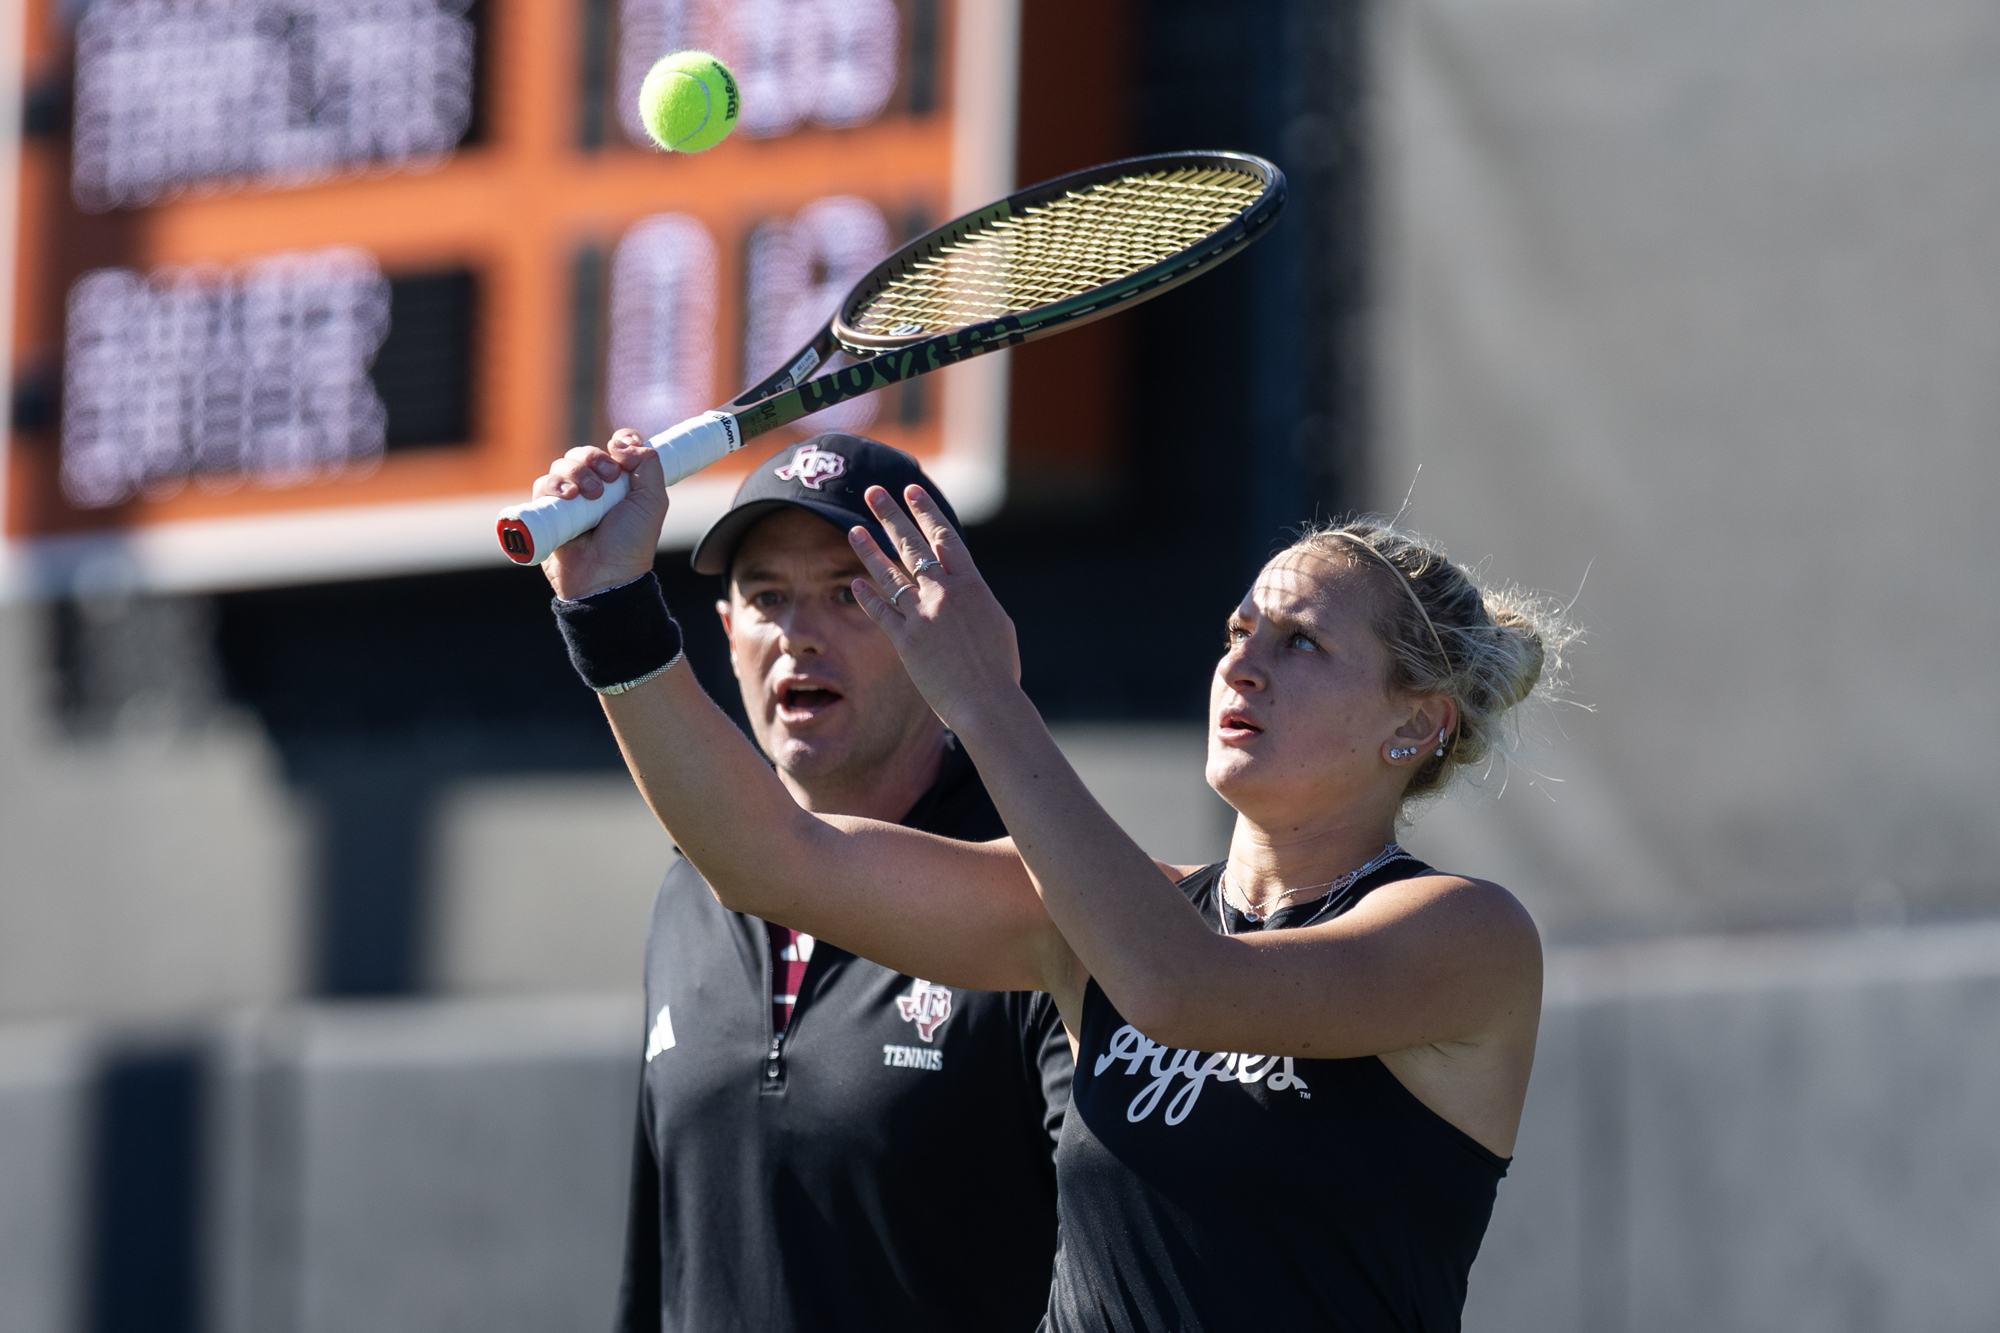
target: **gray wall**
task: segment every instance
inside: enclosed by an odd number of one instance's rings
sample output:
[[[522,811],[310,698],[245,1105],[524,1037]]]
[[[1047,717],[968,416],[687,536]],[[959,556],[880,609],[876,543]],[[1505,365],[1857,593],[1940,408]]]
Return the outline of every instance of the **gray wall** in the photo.
[[[1522,1139],[1471,1282],[1467,1333],[1680,1333],[1684,1330],[1972,1333],[1993,1328],[2000,1305],[2000,1117],[2000,923],[1815,937],[1693,940],[1556,954]]]
[[[52,1025],[0,1027],[0,1333],[68,1333],[76,1327],[82,1204],[84,1109],[87,1062],[80,1032]]]
[[[641,1005],[633,996],[339,1006],[242,1015],[218,1034],[218,1076],[210,1324],[219,1333],[380,1333],[383,1329],[539,1333],[553,1329],[602,1330],[613,1321],[639,1064]]]
[[[207,1126],[203,1137],[201,1326],[213,1333],[541,1333],[609,1328],[615,1301],[639,1061],[640,1003],[637,995],[253,1009],[183,1029],[205,1051]],[[69,1025],[0,1026],[0,1333],[83,1333],[88,1305],[91,1098],[105,1035]]]
[[[1372,502],[1393,512],[1420,467],[1410,518],[1495,574],[1580,598],[1593,640],[1578,657],[1575,695],[1597,711],[1560,710],[1537,725],[1552,738],[1494,799],[1448,803],[1419,828],[1428,851],[1516,887],[1559,938],[1999,909],[2000,695],[1989,686],[2000,649],[2000,521],[2000,77],[2000,10],[1982,0],[1686,0],[1384,0],[1377,10],[1379,433]]]
[[[72,731],[56,710],[49,611],[40,605],[0,605],[0,866],[0,1020],[46,1015],[152,1019],[286,997],[298,991],[305,846],[309,815],[288,796],[274,751],[252,722],[215,707],[207,665],[164,669],[201,629],[175,614],[178,603],[155,603],[133,618],[126,657],[136,669],[163,668],[114,715],[80,718]],[[94,605],[108,619],[123,600],[108,596]]]

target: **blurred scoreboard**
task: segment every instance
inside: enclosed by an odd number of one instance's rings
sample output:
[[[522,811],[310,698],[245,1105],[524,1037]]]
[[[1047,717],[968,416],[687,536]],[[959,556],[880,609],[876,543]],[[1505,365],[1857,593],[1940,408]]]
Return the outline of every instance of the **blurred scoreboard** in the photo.
[[[722,402],[778,366],[826,318],[849,285],[898,243],[1012,188],[1018,5],[1008,0],[32,0],[28,0],[15,246],[12,421],[1,472],[7,587],[42,594],[105,582],[166,589],[220,588],[500,563],[491,518],[564,450],[629,424],[649,434]],[[721,509],[749,466],[815,429],[862,431],[919,455],[970,522],[999,506],[1004,478],[1006,359],[997,355],[827,410],[676,487],[665,544],[686,546]],[[661,53],[690,46],[714,50],[739,74],[744,110],[733,138],[702,155],[664,155],[647,146],[633,111],[640,78]]]

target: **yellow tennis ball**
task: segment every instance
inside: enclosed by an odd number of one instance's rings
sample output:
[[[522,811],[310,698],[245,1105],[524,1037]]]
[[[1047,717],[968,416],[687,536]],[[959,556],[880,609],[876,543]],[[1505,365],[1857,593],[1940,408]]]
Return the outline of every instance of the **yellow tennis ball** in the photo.
[[[696,152],[715,147],[731,132],[741,108],[737,82],[726,66],[710,53],[690,50],[663,56],[647,74],[639,94],[640,119],[652,139],[662,150]]]

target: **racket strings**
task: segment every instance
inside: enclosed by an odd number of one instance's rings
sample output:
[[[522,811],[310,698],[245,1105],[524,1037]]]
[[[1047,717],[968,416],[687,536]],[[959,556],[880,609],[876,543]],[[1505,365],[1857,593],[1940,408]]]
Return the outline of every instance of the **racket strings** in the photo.
[[[858,332],[877,336],[931,333],[1035,309],[1099,289],[1169,258],[1209,236],[1247,209],[1262,194],[1265,183],[1253,175],[1224,168],[1184,168],[1173,171],[1126,177],[1071,192],[943,246],[859,305],[849,323]]]

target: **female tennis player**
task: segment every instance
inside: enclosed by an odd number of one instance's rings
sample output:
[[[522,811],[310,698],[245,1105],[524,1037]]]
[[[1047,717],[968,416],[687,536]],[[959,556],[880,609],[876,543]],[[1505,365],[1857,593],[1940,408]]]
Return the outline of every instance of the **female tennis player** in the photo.
[[[1269,1329],[1424,1330],[1457,1329],[1469,1272],[1512,1150],[1532,1062],[1541,996],[1541,948],[1528,914],[1501,886],[1429,868],[1396,845],[1398,816],[1496,747],[1506,711],[1528,696],[1572,632],[1529,597],[1482,591],[1460,566],[1388,524],[1315,528],[1271,560],[1230,617],[1211,692],[1208,781],[1239,812],[1227,861],[1204,868],[1150,860],[1091,798],[1020,688],[1013,629],[956,533],[921,489],[867,497],[895,550],[850,534],[874,580],[853,590],[980,768],[1013,839],[974,846],[862,819],[805,813],[686,671],[671,669],[679,645],[648,572],[667,501],[653,454],[622,434],[609,451],[575,451],[536,487],[539,494],[590,493],[621,466],[633,474],[630,498],[548,566],[574,658],[599,690],[634,777],[663,824],[728,907],[782,922],[943,986],[1051,991],[1078,1048],[1074,1102],[1058,1151],[1060,1241],[1047,1330]],[[1098,598],[1102,639],[1077,650],[1077,669],[1150,670],[1148,633],[1087,577],[1051,594]]]

